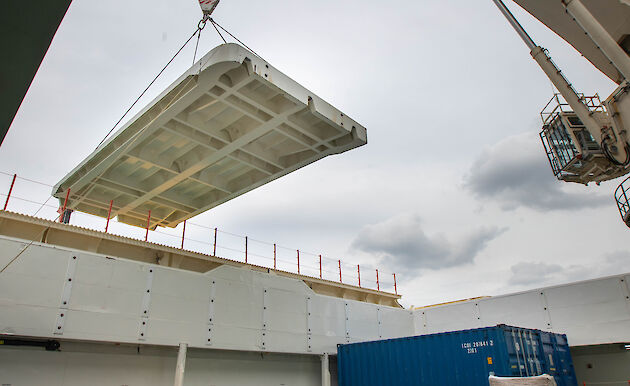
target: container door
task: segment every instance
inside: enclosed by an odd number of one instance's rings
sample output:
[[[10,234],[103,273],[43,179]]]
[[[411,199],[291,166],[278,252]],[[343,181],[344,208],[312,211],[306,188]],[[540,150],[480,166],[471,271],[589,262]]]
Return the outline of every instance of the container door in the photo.
[[[523,350],[523,346],[520,341],[518,330],[511,328],[505,329],[505,337],[509,362],[510,374],[506,374],[506,376],[526,376],[526,371],[525,367],[526,359]]]
[[[577,385],[577,381],[566,337],[567,336],[545,332],[541,332],[541,342],[543,346],[544,356],[543,365],[546,372],[554,377],[558,386],[573,386]]]

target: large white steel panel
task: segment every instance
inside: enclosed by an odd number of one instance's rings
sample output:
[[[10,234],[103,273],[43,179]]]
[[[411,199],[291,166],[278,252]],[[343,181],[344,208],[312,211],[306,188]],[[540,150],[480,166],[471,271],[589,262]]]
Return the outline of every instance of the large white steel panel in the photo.
[[[232,325],[245,328],[260,330],[262,326],[262,304],[257,304],[251,303],[247,306],[231,304],[231,300],[235,300],[237,299],[223,298],[218,298],[215,302],[215,320],[217,325]],[[241,304],[246,302],[240,302]]]
[[[549,288],[545,290],[550,308],[555,309],[615,301],[623,300],[623,293],[620,284],[620,278],[615,277],[601,279]]]
[[[520,327],[547,330],[550,326],[547,325],[548,321],[547,312],[544,308],[543,297],[539,291],[525,293],[497,298],[481,299],[477,302],[480,313],[480,326],[493,326],[499,324],[504,324],[515,325]]]
[[[395,338],[416,335],[413,324],[413,313],[405,309],[403,313],[399,310],[387,307],[380,307],[381,319],[381,334],[383,339]]]
[[[613,80],[619,83],[620,78],[618,72],[614,66],[593,41],[589,38],[566,10],[561,1],[535,0],[514,0],[521,6],[573,46],[601,71]],[[614,40],[619,42],[630,30],[630,6],[622,0],[581,0],[597,20],[604,27]]]
[[[187,343],[189,346],[200,347],[204,347],[207,339],[207,332],[206,334],[207,325],[201,321],[197,322],[190,322],[186,316],[182,314],[182,320],[168,320],[151,317],[148,322],[146,337],[147,341],[155,340],[160,342],[165,345],[176,346],[183,342]]]
[[[23,304],[46,307],[58,307],[60,302],[61,295],[63,287],[63,277],[40,278],[28,275],[12,274],[0,275],[0,302]]]
[[[307,331],[307,327],[306,314],[304,313],[285,312],[275,311],[269,311],[267,319],[267,330],[274,331],[282,331],[306,335]]]
[[[160,320],[173,321],[186,320],[195,323],[199,323],[200,326],[207,324],[206,320],[208,315],[208,300],[204,301],[194,300],[154,293],[151,300],[150,315],[150,320]]]
[[[133,225],[146,226],[148,214],[151,210],[151,226],[174,226],[189,218],[329,155],[340,153],[368,143],[365,128],[243,47],[235,44],[224,44],[213,49],[58,183],[53,190],[53,195],[65,202],[66,191],[70,189],[68,208],[107,217],[110,200],[114,201],[111,216]]]
[[[122,385],[151,386],[167,386],[173,384],[176,350],[171,350],[118,346],[62,343],[62,351],[54,352],[47,352],[40,349],[9,347],[0,347],[0,380],[1,384],[22,385],[80,386],[87,385],[99,386]],[[265,354],[209,350],[202,351],[190,349],[186,360],[185,385],[244,386],[272,386],[283,385],[306,386],[317,386],[321,385],[319,356],[313,356],[278,354]]]
[[[325,336],[339,336],[343,337],[345,334],[345,316],[339,317],[329,317],[325,315],[321,315],[315,314],[312,318],[312,333],[315,334]]]
[[[57,317],[57,309],[53,308],[15,304],[0,300],[0,334],[11,334],[29,336],[43,336],[52,337],[55,324]]]
[[[12,240],[4,239],[0,239],[0,251],[3,251],[0,254],[0,270],[4,267],[28,245],[28,242],[21,242],[17,243]]]
[[[207,302],[209,294],[209,289],[213,280],[210,276],[199,274],[191,275],[189,271],[184,271],[160,268],[154,269],[154,279],[152,289],[153,296],[165,295],[176,298],[203,302]]]
[[[230,324],[220,324],[215,325],[216,333],[213,338],[213,348],[246,350],[257,351],[263,351],[261,329],[259,329],[238,327]]]
[[[420,309],[416,312],[423,314],[427,322],[426,333],[435,333],[480,327],[480,322],[475,316],[475,304],[470,302],[460,303],[443,306],[439,306]]]
[[[137,291],[141,291],[144,289],[146,276],[146,266],[125,260],[111,258],[93,254],[77,253],[78,260],[75,273],[76,278],[75,282],[93,286],[101,286],[117,288],[122,290]]]
[[[376,306],[356,301],[346,301],[349,307],[348,318],[350,337],[351,342],[371,340],[379,339],[378,319],[377,316]]]
[[[143,297],[141,290],[132,291],[113,287],[103,286],[92,286],[79,283],[74,283],[68,307],[73,310],[100,313],[116,314],[136,317],[140,317],[140,310]]]
[[[123,315],[112,313],[85,311],[69,309],[67,310],[63,335],[64,338],[75,339],[103,341],[126,342],[138,342],[138,326],[140,315],[136,316]]]
[[[518,293],[473,300],[414,310],[414,325],[417,333],[430,333],[505,324],[551,331],[566,334],[571,345],[588,345],[630,341],[630,290],[628,286],[629,274],[620,275],[532,290]]]
[[[28,246],[4,271],[3,273],[17,274],[40,279],[53,278],[63,278],[66,274],[68,259],[76,253],[64,249],[49,247],[43,250],[33,243]],[[11,260],[17,255],[10,255]],[[18,245],[24,243],[13,241]],[[4,250],[0,254],[5,255]]]
[[[306,313],[306,296],[301,296],[301,294],[297,294],[293,291],[290,291],[273,288],[268,288],[268,296],[269,300],[267,304],[268,310],[272,312],[278,311],[281,312],[298,314],[304,316]]]
[[[380,336],[403,335],[413,327],[408,311],[316,294],[302,281],[230,266],[223,266],[203,274],[83,252],[34,243],[15,263],[0,276],[0,288],[11,289],[0,294],[0,333],[56,338],[157,345],[177,345],[183,341],[193,347],[237,350],[327,353],[334,353],[338,343],[376,339]],[[61,302],[67,271],[76,261],[68,304],[63,306]],[[12,240],[5,243],[10,246],[20,246],[20,241]],[[310,319],[307,313],[307,297],[310,304]],[[263,312],[266,316],[266,325],[263,329]],[[377,309],[381,316],[379,329]],[[391,316],[395,323],[384,320]],[[409,323],[406,329],[403,324],[405,319]],[[62,322],[62,330],[55,329]],[[52,274],[47,278],[43,276],[47,272]],[[311,328],[310,341],[307,329]]]
[[[304,353],[308,352],[306,333],[293,333],[285,331],[275,330],[265,331],[266,337],[266,344],[265,351],[274,352],[283,352]]]

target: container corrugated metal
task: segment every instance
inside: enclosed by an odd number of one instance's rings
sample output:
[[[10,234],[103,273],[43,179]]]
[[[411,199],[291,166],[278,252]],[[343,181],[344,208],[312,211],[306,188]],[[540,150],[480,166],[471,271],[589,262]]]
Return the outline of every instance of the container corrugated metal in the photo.
[[[489,386],[488,375],[507,376],[531,376],[545,374],[553,375],[558,386],[576,386],[577,382],[566,336],[538,330],[521,328],[504,325],[491,327],[377,341],[338,345],[338,378],[340,386],[415,385],[452,386],[458,385],[475,386]]]

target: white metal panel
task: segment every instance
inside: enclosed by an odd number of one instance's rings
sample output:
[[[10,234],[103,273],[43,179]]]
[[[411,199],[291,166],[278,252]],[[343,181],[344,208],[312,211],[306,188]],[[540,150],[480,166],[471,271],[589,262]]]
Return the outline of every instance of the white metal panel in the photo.
[[[602,344],[630,341],[630,291],[627,285],[630,275],[625,274],[510,294],[419,309],[415,310],[415,326],[417,333],[429,333],[496,325],[497,324],[509,324],[529,328],[533,328],[567,334],[569,342],[572,346]]]
[[[318,354],[336,352],[336,345],[346,341],[346,326],[349,340],[361,341],[408,334],[413,328],[409,312],[402,309],[320,295],[316,294],[301,280],[229,266],[222,266],[204,274],[61,248],[34,242],[25,253],[0,278],[0,288],[12,288],[10,292],[0,293],[0,332],[41,337],[55,337],[53,330],[59,311],[70,259],[77,256],[70,301],[64,312],[63,339],[175,346],[183,342],[191,347],[236,350]],[[8,245],[20,246],[20,241],[0,237]],[[49,278],[43,278],[44,272],[52,272]],[[15,284],[20,291],[12,290]],[[41,294],[42,290],[53,294]]]
[[[479,306],[480,314],[480,326],[492,326],[498,324],[504,324],[515,325],[520,327],[547,330],[552,326],[547,325],[548,320],[547,313],[544,309],[544,301],[542,291],[534,291],[507,297],[484,299],[480,299],[476,302]]]
[[[395,338],[416,335],[419,334],[415,331],[413,321],[413,312],[406,310],[403,312],[387,307],[380,307],[381,321],[381,332],[383,339]]]
[[[50,352],[39,349],[0,346],[0,383],[9,385],[92,386],[128,385],[147,386],[166,386],[173,385],[174,372],[176,364],[176,350],[145,347],[139,349],[135,346],[118,346],[98,344],[76,344],[69,342],[62,342],[62,351]],[[274,385],[321,386],[321,377],[320,360],[318,356],[278,354],[267,353],[263,356],[257,353],[189,349],[186,361],[185,378],[185,385],[242,386],[269,386]]]
[[[574,47],[600,70],[610,78],[618,83],[621,79],[616,69],[593,42],[566,11],[561,1],[539,0],[513,0],[518,4],[550,28]],[[581,0],[598,21],[617,42],[630,32],[630,6],[619,0]]]
[[[4,251],[4,253],[0,254],[0,267],[4,267],[28,245],[28,242],[20,243],[16,243],[5,240],[0,239],[0,250]]]
[[[235,44],[224,44],[212,50],[56,185],[52,194],[63,202],[70,188],[68,207],[100,216],[107,217],[110,200],[114,202],[111,216],[130,224],[145,227],[151,211],[151,226],[175,226],[182,221],[329,155],[340,153],[368,143],[365,128],[244,48]]]
[[[434,333],[480,327],[480,322],[475,316],[475,305],[471,302],[466,302],[440,307],[433,307],[421,309],[416,312],[423,315],[426,320],[426,333]]]
[[[350,342],[373,340],[379,339],[379,330],[377,312],[377,307],[360,302],[354,301],[347,301],[348,305],[348,319],[350,338]]]

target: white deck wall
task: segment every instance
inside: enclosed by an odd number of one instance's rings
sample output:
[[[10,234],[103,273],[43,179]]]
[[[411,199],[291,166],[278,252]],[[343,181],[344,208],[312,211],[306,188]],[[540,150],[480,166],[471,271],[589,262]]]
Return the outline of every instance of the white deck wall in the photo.
[[[4,237],[0,237],[0,268],[14,260],[0,275],[0,334],[56,339],[62,342],[62,352],[47,352],[40,348],[0,346],[0,384],[49,384],[53,385],[98,384],[170,385],[173,381],[177,344],[184,342],[191,347],[186,365],[185,385],[317,385],[321,384],[320,353],[336,353],[336,344],[489,326],[502,323],[568,334],[570,345],[590,345],[630,341],[630,293],[627,274],[507,295],[450,304],[411,311],[316,294],[300,280],[228,266],[223,266],[204,274],[138,262]]]
[[[303,281],[229,266],[222,266],[204,274],[61,248],[46,244],[32,243],[0,237],[0,267],[4,266],[20,254],[0,275],[0,333],[49,338],[174,346],[186,342],[190,347],[252,351],[312,354],[336,353],[336,344],[414,335],[412,313],[407,310],[315,294]]]
[[[415,330],[417,334],[425,334],[506,324],[567,334],[570,345],[577,346],[625,342],[630,342],[630,274],[619,275],[499,296],[478,299],[418,309],[414,311]]]

